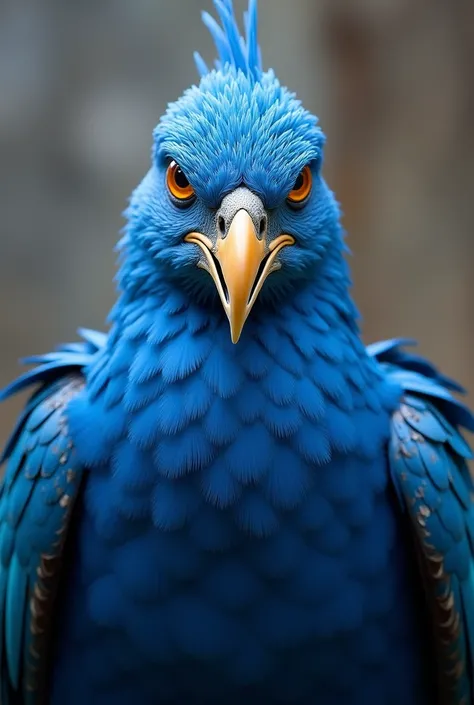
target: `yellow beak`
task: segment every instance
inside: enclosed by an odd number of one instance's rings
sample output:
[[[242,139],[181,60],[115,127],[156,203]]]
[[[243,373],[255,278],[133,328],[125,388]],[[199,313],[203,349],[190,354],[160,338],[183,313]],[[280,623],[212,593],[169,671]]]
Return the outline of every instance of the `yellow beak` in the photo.
[[[275,259],[278,253],[284,246],[294,244],[294,237],[284,234],[279,236],[267,246],[264,239],[258,239],[252,218],[245,209],[241,209],[235,215],[225,238],[219,237],[214,247],[208,237],[196,232],[187,234],[184,241],[197,244],[205,254],[206,260],[205,268],[209,271],[214,281],[230,324],[232,342],[237,344],[244,325],[267,276],[281,266]],[[216,261],[220,267],[222,277],[219,273]]]

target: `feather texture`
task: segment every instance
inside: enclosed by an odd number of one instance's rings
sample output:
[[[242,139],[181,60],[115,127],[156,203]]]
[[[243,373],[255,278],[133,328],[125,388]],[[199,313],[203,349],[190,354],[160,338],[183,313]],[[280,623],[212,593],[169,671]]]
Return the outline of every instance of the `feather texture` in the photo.
[[[51,653],[52,619],[69,521],[82,476],[82,467],[77,464],[74,448],[69,436],[64,412],[69,400],[79,393],[84,383],[80,371],[89,364],[105,339],[101,334],[83,330],[84,343],[61,346],[56,353],[34,357],[38,367],[22,376],[20,382],[9,386],[0,395],[4,399],[31,384],[40,383],[41,387],[28,402],[5,448],[2,461],[7,463],[1,491],[0,514],[0,674],[2,685],[2,702],[7,705],[19,702],[29,705],[45,702],[48,659]]]
[[[472,484],[465,461],[471,454],[460,430],[474,428],[474,416],[453,394],[462,390],[426,360],[404,349],[410,341],[392,340],[365,348],[360,338],[338,205],[321,174],[324,138],[317,121],[270,71],[263,73],[257,35],[257,2],[250,0],[241,35],[231,0],[214,0],[218,19],[202,14],[219,52],[215,71],[194,55],[202,79],[169,108],[155,129],[151,168],[129,202],[125,232],[119,244],[119,298],[110,315],[110,333],[81,330],[82,340],[26,360],[34,367],[0,393],[0,400],[37,384],[5,448],[6,473],[0,491],[0,695],[3,705],[140,705],[219,704],[365,705],[374,702],[414,705],[459,705],[473,701],[474,578]],[[258,205],[262,243],[268,251],[281,234],[296,242],[276,253],[275,266],[263,284],[237,344],[231,343],[226,315],[200,249],[186,235],[200,236],[218,254],[219,210],[244,195]],[[194,194],[182,204],[168,192],[169,161],[177,161]],[[297,210],[287,198],[305,167],[312,189]]]
[[[262,72],[261,57],[257,32],[258,21],[256,0],[250,0],[248,12],[244,14],[245,39],[240,33],[234,13],[232,1],[222,0],[214,0],[214,4],[220,19],[222,27],[206,12],[202,12],[202,19],[211,34],[218,53],[218,58],[216,62],[216,68],[224,70],[228,67],[232,67],[240,71],[253,80],[259,80]],[[201,77],[205,76],[209,71],[199,54],[195,54],[195,62]]]
[[[431,623],[437,651],[437,674],[439,702],[448,705],[460,705],[474,700],[474,505],[471,499],[474,488],[466,463],[473,455],[457,429],[460,424],[474,431],[472,414],[448,393],[449,389],[459,390],[459,386],[442,375],[426,360],[406,353],[398,347],[401,341],[391,341],[368,349],[402,386],[405,394],[399,409],[394,413],[390,446],[390,462],[392,477],[403,510],[408,518],[413,541],[415,545],[431,616]]]

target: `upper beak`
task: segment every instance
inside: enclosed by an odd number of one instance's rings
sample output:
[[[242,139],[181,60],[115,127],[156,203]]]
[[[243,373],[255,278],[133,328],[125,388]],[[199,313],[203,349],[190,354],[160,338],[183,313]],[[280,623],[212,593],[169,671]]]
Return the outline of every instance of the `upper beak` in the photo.
[[[185,241],[197,244],[202,250],[206,258],[206,267],[212,276],[230,324],[232,342],[237,344],[247,318],[268,275],[273,271],[280,268],[281,264],[275,261],[276,256],[284,246],[294,244],[294,237],[283,233],[267,245],[264,237],[259,238],[252,218],[247,210],[242,208],[235,213],[225,237],[219,236],[214,246],[209,238],[196,231],[185,236]]]

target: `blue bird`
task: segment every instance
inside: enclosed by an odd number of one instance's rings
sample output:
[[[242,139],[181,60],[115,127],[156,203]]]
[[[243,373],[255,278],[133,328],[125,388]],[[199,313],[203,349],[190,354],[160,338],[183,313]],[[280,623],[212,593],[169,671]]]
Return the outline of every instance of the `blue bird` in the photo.
[[[453,395],[461,389],[424,359],[405,350],[411,341],[393,340],[365,348],[360,339],[338,207],[322,175],[324,137],[315,118],[262,64],[257,38],[257,0],[250,0],[242,38],[230,0],[214,0],[220,23],[203,13],[220,57],[212,70],[195,54],[201,80],[168,108],[154,132],[151,168],[131,198],[126,229],[120,244],[119,294],[106,335],[84,329],[81,341],[27,360],[33,367],[3,391],[1,399],[36,385],[3,452],[6,467],[0,498],[0,698],[3,705],[285,705],[433,705],[467,705],[474,702],[474,530],[473,487],[466,461],[472,455],[460,431],[474,429],[474,415]]]

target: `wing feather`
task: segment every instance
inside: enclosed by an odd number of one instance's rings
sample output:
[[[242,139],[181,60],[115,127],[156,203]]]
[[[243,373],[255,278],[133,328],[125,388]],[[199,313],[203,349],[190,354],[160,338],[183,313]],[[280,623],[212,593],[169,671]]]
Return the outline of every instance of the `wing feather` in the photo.
[[[39,365],[0,392],[0,401],[33,384],[40,383],[40,388],[33,394],[19,418],[1,458],[0,463],[6,461],[6,468],[0,491],[0,694],[2,705],[40,705],[45,702],[54,605],[61,571],[61,560],[74,505],[81,485],[83,470],[77,461],[73,444],[69,435],[65,411],[70,400],[79,393],[84,385],[83,371],[100,353],[105,341],[103,335],[92,331],[83,331],[84,342],[61,346],[56,352],[29,359]]]
[[[474,701],[474,522],[473,483],[466,463],[473,455],[459,428],[474,429],[474,417],[463,404],[452,396],[451,391],[461,391],[459,385],[444,376],[430,363],[417,356],[407,354],[398,347],[408,341],[390,341],[369,347],[369,352],[385,369],[388,376],[402,386],[404,394],[398,410],[393,414],[389,458],[392,479],[403,512],[409,520],[430,615],[437,656],[438,698],[439,705],[468,705]]]
[[[0,672],[2,681],[8,683],[6,704],[26,701],[17,698],[20,693],[25,699],[27,690],[37,693],[39,704],[44,690],[48,648],[36,648],[37,636],[50,635],[51,622],[41,618],[51,611],[60,575],[60,561],[51,575],[42,571],[43,562],[61,557],[72,507],[79,489],[82,472],[75,459],[75,452],[68,435],[64,412],[68,401],[84,386],[81,376],[69,376],[53,389],[51,395],[41,400],[30,416],[26,419],[14,445],[6,469],[0,516],[0,610],[2,628],[0,632]]]

